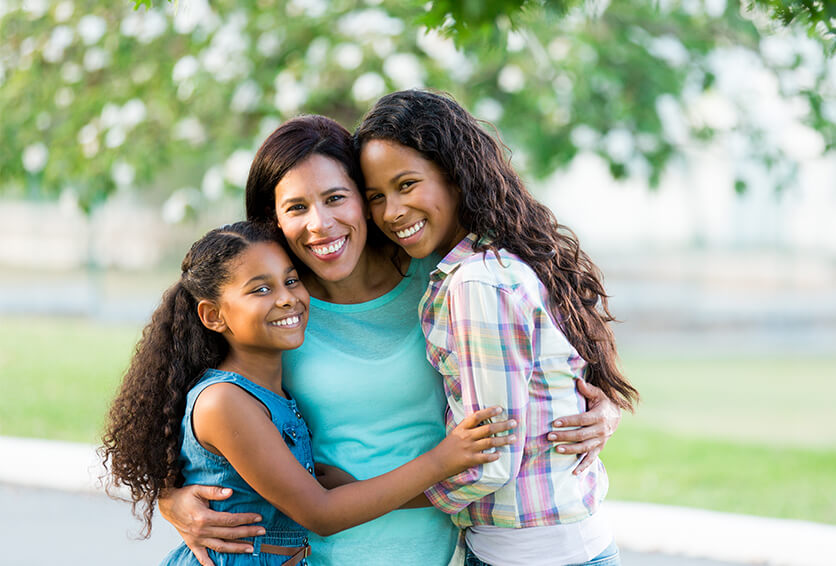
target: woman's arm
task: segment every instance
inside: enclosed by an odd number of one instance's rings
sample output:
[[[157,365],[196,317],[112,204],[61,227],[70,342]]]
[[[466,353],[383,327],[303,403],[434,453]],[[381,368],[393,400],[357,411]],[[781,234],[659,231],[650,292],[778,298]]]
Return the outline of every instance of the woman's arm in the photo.
[[[563,417],[553,422],[554,428],[579,427],[568,430],[559,430],[549,433],[547,438],[551,441],[558,443],[556,450],[562,453],[571,454],[584,454],[583,458],[572,472],[577,475],[581,473],[592,464],[607,442],[619,425],[621,418],[621,409],[607,397],[600,388],[579,379],[576,382],[577,389],[587,400],[588,411],[575,415]]]
[[[327,490],[296,460],[259,402],[243,390],[232,384],[221,383],[207,387],[195,403],[193,422],[197,438],[208,449],[222,454],[249,485],[274,506],[308,529],[325,536],[373,519],[401,506],[430,486],[467,468],[496,460],[499,454],[483,451],[513,442],[513,435],[497,437],[491,435],[508,430],[517,424],[512,421],[479,425],[484,421],[497,415],[501,410],[495,407],[474,413],[459,425],[435,448],[387,474]]]

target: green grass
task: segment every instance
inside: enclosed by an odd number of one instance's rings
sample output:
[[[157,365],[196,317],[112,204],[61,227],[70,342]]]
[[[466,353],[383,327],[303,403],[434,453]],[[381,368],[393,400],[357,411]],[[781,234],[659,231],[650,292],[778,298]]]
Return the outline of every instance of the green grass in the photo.
[[[139,334],[137,326],[104,324],[72,319],[15,318],[0,318],[0,427],[0,435],[45,438],[85,442],[98,442],[106,409],[115,392]]]
[[[632,356],[625,354],[625,370],[644,396],[636,414],[627,416],[602,455],[610,476],[610,498],[688,506],[773,517],[794,518],[836,524],[836,367],[836,357],[813,358],[798,356],[669,359]],[[14,318],[0,318],[0,435],[47,438],[97,443],[104,414],[126,367],[140,328],[132,325],[114,325],[69,319]]]

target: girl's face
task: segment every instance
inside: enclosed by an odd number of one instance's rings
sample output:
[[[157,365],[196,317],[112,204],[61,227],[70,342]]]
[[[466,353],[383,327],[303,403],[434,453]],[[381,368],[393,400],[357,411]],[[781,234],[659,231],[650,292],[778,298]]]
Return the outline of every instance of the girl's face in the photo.
[[[284,234],[292,251],[302,261],[320,278],[327,281],[340,281],[347,278],[355,269],[363,252],[367,237],[367,216],[365,204],[355,184],[338,161],[315,153],[290,170],[275,187],[275,207],[279,226]]]
[[[434,252],[445,255],[467,234],[458,221],[457,209],[460,197],[459,190],[448,182],[440,169],[412,148],[387,140],[372,140],[365,143],[361,151],[360,162],[366,181],[366,195],[373,220],[388,237],[400,245],[411,257],[422,258]]]
[[[260,242],[251,245],[235,259],[230,267],[231,278],[223,287],[217,306],[217,318],[223,325],[220,329],[232,346],[240,349],[273,351],[295,349],[303,343],[309,305],[309,294],[301,282],[289,257],[279,244],[270,242]]]

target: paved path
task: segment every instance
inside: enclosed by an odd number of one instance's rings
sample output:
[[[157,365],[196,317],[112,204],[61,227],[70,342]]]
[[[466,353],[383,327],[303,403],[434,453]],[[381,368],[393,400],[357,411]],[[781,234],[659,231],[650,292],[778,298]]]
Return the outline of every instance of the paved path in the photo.
[[[156,519],[150,540],[135,540],[140,523],[131,516],[128,504],[111,500],[99,493],[80,493],[0,484],[0,532],[4,541],[1,563],[5,566],[44,566],[56,564],[95,566],[145,566],[157,564],[168,551],[180,542],[175,530],[162,519]],[[654,554],[626,552],[623,559],[624,566],[726,566],[727,563]]]
[[[133,541],[127,534],[137,533],[140,523],[131,516],[129,504],[110,500],[101,493],[96,481],[101,469],[91,445],[0,437],[0,541],[4,542],[0,557],[3,566],[60,564],[111,565],[156,564],[179,540],[176,533],[164,520],[158,520],[150,541]],[[694,509],[640,503],[608,502],[604,508],[613,526],[617,542],[624,552],[624,566],[728,566],[736,564],[759,564],[773,566],[833,566],[832,549],[836,536],[836,526],[808,522],[762,518]]]

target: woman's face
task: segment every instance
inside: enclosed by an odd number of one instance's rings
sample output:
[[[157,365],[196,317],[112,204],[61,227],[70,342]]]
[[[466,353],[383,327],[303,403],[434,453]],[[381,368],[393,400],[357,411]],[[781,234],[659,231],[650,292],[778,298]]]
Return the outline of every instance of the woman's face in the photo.
[[[292,251],[302,261],[320,278],[327,281],[340,281],[348,277],[356,267],[365,247],[367,236],[367,220],[365,204],[356,186],[340,162],[315,153],[290,170],[275,187],[275,205],[278,224],[285,236]]]
[[[440,169],[413,149],[394,142],[382,140],[372,140],[365,143],[360,153],[360,162],[366,181],[366,197],[373,220],[388,237],[401,246],[411,257],[422,258],[434,252],[446,254],[467,234],[458,222],[457,209],[460,197],[459,190],[448,182]]]

